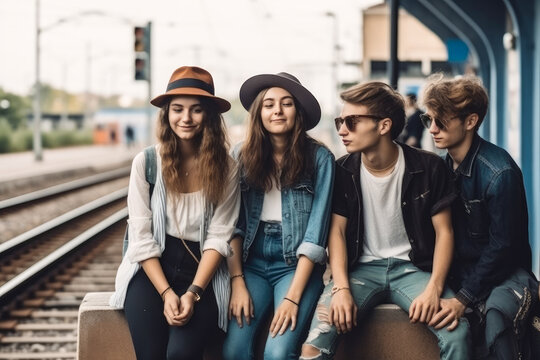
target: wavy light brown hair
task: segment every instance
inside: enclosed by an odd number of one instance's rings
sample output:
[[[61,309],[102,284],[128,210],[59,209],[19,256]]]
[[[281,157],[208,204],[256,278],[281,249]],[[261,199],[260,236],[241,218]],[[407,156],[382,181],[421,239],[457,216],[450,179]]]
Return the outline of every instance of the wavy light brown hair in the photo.
[[[229,144],[226,134],[226,130],[223,118],[214,102],[203,97],[198,97],[204,112],[203,129],[195,139],[199,160],[198,167],[199,179],[205,196],[211,203],[216,204],[221,200],[230,169],[228,150]],[[169,120],[169,112],[171,97],[167,103],[162,107],[159,113],[157,132],[157,136],[161,145],[160,154],[162,161],[162,173],[167,190],[173,194],[178,194],[184,192],[186,182],[180,172],[183,156],[181,152],[180,140],[170,127]]]
[[[314,147],[318,142],[310,137],[305,131],[305,111],[293,96],[296,112],[295,122],[290,134],[285,152],[283,156],[281,169],[274,159],[273,155],[274,151],[270,139],[270,135],[262,123],[261,112],[264,97],[268,89],[264,89],[257,96],[250,107],[248,116],[249,126],[248,136],[241,149],[239,161],[243,176],[248,184],[253,187],[265,191],[269,191],[274,183],[283,188],[291,187],[303,178],[313,174],[314,164]]]
[[[474,113],[478,115],[478,121],[474,130],[478,130],[484,119],[487,112],[489,102],[487,92],[483,86],[480,79],[474,76],[467,76],[456,79],[444,79],[443,74],[434,74],[428,78],[428,82],[424,91],[423,102],[425,107],[432,111],[434,116],[447,126],[449,118],[454,116],[464,121],[467,116]]]

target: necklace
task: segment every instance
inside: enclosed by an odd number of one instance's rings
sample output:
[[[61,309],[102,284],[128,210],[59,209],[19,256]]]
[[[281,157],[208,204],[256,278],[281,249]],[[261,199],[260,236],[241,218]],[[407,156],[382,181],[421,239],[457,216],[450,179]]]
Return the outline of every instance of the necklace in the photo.
[[[381,169],[377,169],[371,168],[368,166],[367,166],[366,162],[363,162],[364,167],[370,172],[373,173],[384,173],[395,166],[398,160],[398,157],[396,157],[396,158],[390,165],[385,168]]]
[[[197,166],[198,162],[198,158],[195,158],[193,161],[192,165],[186,170],[185,171],[185,177],[189,176],[189,173]]]

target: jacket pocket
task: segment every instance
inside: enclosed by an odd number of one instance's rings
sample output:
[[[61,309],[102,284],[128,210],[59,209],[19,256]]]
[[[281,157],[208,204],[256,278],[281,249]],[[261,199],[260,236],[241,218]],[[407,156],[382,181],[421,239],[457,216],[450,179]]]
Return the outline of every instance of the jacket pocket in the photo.
[[[291,191],[293,196],[293,201],[295,210],[308,213],[311,212],[312,203],[313,199],[314,191],[312,184],[302,183],[304,184],[299,184],[294,187]]]
[[[475,199],[467,200],[463,199],[463,203],[467,219],[467,227],[469,234],[470,238],[481,239],[488,239],[488,217],[487,210],[485,207],[485,201],[480,199]]]

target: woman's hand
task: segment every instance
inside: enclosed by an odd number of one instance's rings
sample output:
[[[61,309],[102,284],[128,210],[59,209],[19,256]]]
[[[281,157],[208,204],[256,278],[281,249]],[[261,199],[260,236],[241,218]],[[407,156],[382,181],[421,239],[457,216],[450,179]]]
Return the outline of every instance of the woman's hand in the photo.
[[[230,321],[234,315],[238,325],[241,329],[243,327],[243,323],[242,316],[243,315],[246,321],[247,325],[250,325],[251,320],[254,316],[254,309],[251,297],[248,290],[242,277],[238,277],[231,280],[231,288],[232,286],[228,315]]]
[[[180,297],[180,314],[173,319],[177,320],[181,326],[187,324],[191,318],[194,312],[194,306],[196,297],[192,292],[188,291]]]
[[[278,334],[281,335],[287,330],[290,322],[290,330],[293,331],[296,326],[298,310],[298,305],[289,300],[283,299],[280,305],[276,310],[270,326],[270,333],[273,338]]]
[[[180,299],[175,292],[171,289],[165,293],[163,298],[164,304],[164,315],[169,325],[174,326],[180,326],[184,324],[177,320],[178,315],[179,317],[181,307],[180,306]]]
[[[352,331],[353,327],[357,326],[357,314],[358,310],[351,293],[349,289],[343,289],[336,292],[332,297],[329,309],[329,314],[328,318],[330,325],[334,325],[337,329],[338,334],[346,333]]]

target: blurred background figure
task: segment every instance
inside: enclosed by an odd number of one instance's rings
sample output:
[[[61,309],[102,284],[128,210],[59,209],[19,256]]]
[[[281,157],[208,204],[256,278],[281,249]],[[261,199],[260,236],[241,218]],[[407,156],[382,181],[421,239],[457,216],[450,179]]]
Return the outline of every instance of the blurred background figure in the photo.
[[[131,125],[127,125],[125,131],[125,138],[126,144],[128,148],[131,148],[134,142],[134,130],[132,126]]]
[[[424,128],[420,119],[420,115],[422,112],[419,108],[417,102],[417,98],[416,94],[412,93],[408,93],[405,98],[405,109],[407,118],[405,127],[404,128],[398,139],[402,142],[413,147],[422,148],[421,144]]]

